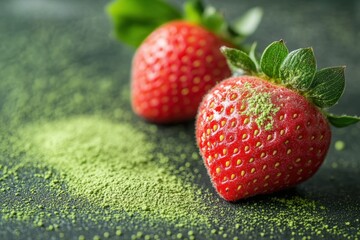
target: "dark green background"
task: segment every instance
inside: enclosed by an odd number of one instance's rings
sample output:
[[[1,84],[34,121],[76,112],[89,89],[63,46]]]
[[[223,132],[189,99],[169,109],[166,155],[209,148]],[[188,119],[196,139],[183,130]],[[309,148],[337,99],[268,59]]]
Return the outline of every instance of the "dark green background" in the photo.
[[[49,119],[56,119],[60,116],[90,113],[106,113],[120,107],[129,113],[128,120],[135,124],[148,125],[131,113],[128,95],[130,62],[134,50],[115,41],[111,34],[111,26],[104,12],[105,1],[76,0],[1,0],[0,5],[0,83],[0,108],[2,131],[11,134],[13,127],[25,122]],[[284,39],[290,49],[313,46],[319,67],[346,65],[346,89],[340,102],[331,111],[338,114],[345,113],[355,115],[360,115],[359,99],[360,95],[360,65],[359,61],[360,51],[358,44],[360,37],[360,2],[347,0],[327,1],[286,0],[262,1],[213,0],[208,2],[221,9],[230,21],[251,7],[260,5],[265,11],[263,20],[255,34],[248,39],[247,43],[258,42],[258,49],[262,50],[272,41]],[[360,124],[343,129],[333,129],[332,143],[325,163],[314,177],[294,190],[286,191],[277,196],[286,197],[296,195],[313,200],[326,207],[328,216],[335,221],[334,225],[343,226],[345,222],[351,222],[348,234],[349,239],[359,238],[360,219]],[[105,231],[114,231],[111,224],[105,222],[88,225],[90,222],[80,220],[76,223],[64,222],[61,231],[51,231],[14,221],[2,221],[0,213],[0,239],[55,239],[63,237],[76,239],[81,234],[90,237]],[[104,99],[87,99],[78,105],[68,104],[67,99],[78,93],[94,96],[98,79],[108,79],[115,82],[114,87]],[[185,132],[191,140],[193,135],[193,122],[181,125],[161,127],[159,139],[177,135],[179,131]],[[37,179],[32,179],[32,170],[22,170],[23,182],[39,190],[42,196],[34,194],[34,200],[43,197],[52,197]],[[41,95],[32,96],[32,91],[25,90],[32,87],[38,79],[49,79],[48,85],[43,88],[43,94],[54,94],[54,102],[44,103]],[[9,191],[0,193],[0,202],[12,204],[11,192],[20,187],[7,182],[0,182],[0,187],[11,186]],[[68,83],[67,77],[76,77],[77,74],[87,80],[89,84],[78,85],[74,84],[73,88],[63,89],[63,81]],[[285,231],[263,236],[267,238],[283,239],[290,238],[290,233]],[[200,186],[212,189],[203,167],[199,164],[202,176]],[[342,151],[336,151],[333,144],[339,140],[344,141],[347,147]],[[124,229],[123,238],[127,238],[139,231],[130,227]],[[166,226],[152,229],[143,229],[143,231],[161,235]],[[10,149],[2,149],[2,164],[11,153]],[[241,203],[235,204],[220,202],[226,208],[241,207]],[[22,91],[29,96],[23,102],[15,94]],[[266,197],[259,197],[249,202],[257,202],[266,203]],[[327,234],[326,239],[340,239],[344,237]],[[68,68],[76,70],[69,74],[64,74]],[[255,233],[246,237],[261,238]],[[172,1],[179,6],[181,1]],[[126,220],[118,225],[127,225]],[[316,240],[316,235],[309,233]],[[214,193],[213,198],[219,198]],[[137,223],[141,229],[142,223]],[[26,109],[27,104],[32,107]],[[185,144],[179,140],[178,144]]]

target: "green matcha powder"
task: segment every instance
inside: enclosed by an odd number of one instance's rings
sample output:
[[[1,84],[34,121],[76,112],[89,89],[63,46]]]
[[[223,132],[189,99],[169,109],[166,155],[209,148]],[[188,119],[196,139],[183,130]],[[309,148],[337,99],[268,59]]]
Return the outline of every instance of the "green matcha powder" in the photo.
[[[198,212],[200,201],[195,194],[196,188],[190,184],[182,182],[179,178],[169,173],[164,167],[165,156],[154,155],[154,143],[147,140],[143,133],[127,123],[116,123],[96,117],[86,117],[72,118],[56,122],[30,126],[20,132],[25,136],[31,137],[23,142],[31,142],[31,152],[40,154],[40,159],[58,171],[64,174],[70,189],[74,195],[88,199],[95,204],[103,207],[107,206],[117,210],[123,210],[129,213],[140,213],[150,218],[162,218],[166,220],[187,219],[194,222],[195,219],[200,222],[205,219]]]

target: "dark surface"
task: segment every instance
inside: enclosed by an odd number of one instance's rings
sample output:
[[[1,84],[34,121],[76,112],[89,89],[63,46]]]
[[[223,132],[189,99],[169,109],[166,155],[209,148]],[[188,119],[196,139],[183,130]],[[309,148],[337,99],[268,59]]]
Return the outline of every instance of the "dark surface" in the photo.
[[[133,49],[120,44],[110,36],[111,26],[104,12],[105,1],[89,1],[1,0],[0,5],[0,83],[0,105],[2,142],[6,142],[12,131],[22,124],[72,115],[98,113],[106,115],[119,107],[128,114],[122,120],[126,119],[132,124],[140,124],[143,128],[152,124],[145,123],[132,114],[128,98],[129,72]],[[358,99],[360,95],[360,86],[357,79],[360,75],[359,49],[360,1],[308,1],[304,0],[250,1],[222,0],[224,1],[208,1],[224,11],[228,19],[233,19],[247,9],[254,6],[261,6],[265,11],[264,18],[257,31],[247,42],[257,41],[259,51],[275,40],[284,39],[290,49],[312,46],[315,50],[319,68],[327,66],[346,65],[346,90],[339,104],[332,108],[332,113],[360,115]],[[321,212],[328,223],[328,227],[341,229],[340,234],[336,231],[324,231],[320,234],[302,224],[297,228],[285,228],[281,231],[259,224],[251,231],[239,235],[240,239],[254,238],[287,239],[317,238],[334,239],[355,239],[360,237],[360,158],[360,124],[343,129],[333,129],[332,143],[324,165],[314,177],[296,188],[274,195],[279,199],[288,199],[296,196],[313,201],[326,210]],[[82,216],[82,208],[87,208],[65,191],[60,197],[73,199],[73,206],[69,208],[79,216],[75,222],[65,218],[60,224],[60,228],[51,231],[23,220],[2,217],[5,213],[0,211],[0,239],[77,239],[81,234],[90,239],[105,232],[113,233],[118,225],[123,226],[122,239],[134,238],[139,231],[154,237],[166,239],[165,230],[174,226],[164,224],[152,225],[136,220],[129,222],[125,219],[114,221],[95,220],[97,215],[106,214],[111,217],[111,210],[104,213],[95,209],[90,220],[87,216]],[[34,177],[36,172],[41,173],[44,169],[23,169],[18,172],[22,185],[17,185],[10,179],[0,181],[0,197],[2,204],[10,209],[16,192],[24,195],[31,194],[34,201],[38,201],[46,207],[46,202],[38,199],[56,199],[47,186],[45,180]],[[183,154],[192,154],[196,149],[193,137],[193,122],[185,124],[170,126],[160,126],[158,130],[159,136],[151,136],[152,141],[160,142],[158,151],[162,151],[161,144],[166,138],[178,144],[189,144],[189,150]],[[253,198],[243,203],[230,204],[221,200],[217,203],[225,209],[224,220],[232,221],[231,210],[253,204],[264,210],[271,196]],[[32,91],[25,91],[35,86],[38,79],[49,79],[47,86],[43,87],[42,94],[55,94],[54,102],[44,103],[41,95],[32,96]],[[4,176],[4,166],[12,166],[18,159],[11,156],[10,145],[3,144],[0,161],[0,177]],[[97,86],[94,82],[99,79],[107,79],[113,83],[113,87],[105,96],[93,94]],[[76,84],[64,95],[61,82],[77,75],[89,84]],[[195,231],[195,238],[224,238],[233,239],[237,231],[229,229],[227,236]],[[197,165],[201,174],[196,183],[214,193],[201,162]],[[78,92],[99,98],[84,101],[78,104],[66,104],[68,99]],[[340,140],[346,144],[342,152],[335,149],[335,142]],[[29,95],[25,101],[18,98],[19,91]],[[277,214],[276,210],[281,210],[281,205],[270,208]],[[176,139],[179,131],[187,137]],[[71,68],[74,72],[65,75],[65,70]],[[180,153],[169,151],[170,157]],[[211,194],[212,199],[218,199],[217,194]],[[186,227],[177,231],[188,231]],[[293,234],[294,230],[304,234]],[[24,107],[29,104],[33,109]],[[56,99],[65,104],[56,103]]]

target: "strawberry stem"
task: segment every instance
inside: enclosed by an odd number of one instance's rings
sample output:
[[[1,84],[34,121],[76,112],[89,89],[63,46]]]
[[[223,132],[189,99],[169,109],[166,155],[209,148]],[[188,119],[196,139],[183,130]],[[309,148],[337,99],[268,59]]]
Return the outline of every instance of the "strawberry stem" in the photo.
[[[201,24],[202,22],[202,15],[204,14],[205,8],[201,0],[189,0],[184,3],[184,19],[188,20],[190,22]]]

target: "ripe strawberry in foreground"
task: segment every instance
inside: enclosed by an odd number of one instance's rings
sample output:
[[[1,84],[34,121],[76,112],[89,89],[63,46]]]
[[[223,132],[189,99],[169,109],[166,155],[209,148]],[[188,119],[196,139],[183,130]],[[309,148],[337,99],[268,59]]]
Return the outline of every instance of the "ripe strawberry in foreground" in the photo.
[[[224,57],[219,50],[222,45],[235,46],[244,36],[249,34],[256,28],[261,14],[258,9],[253,10],[247,17],[251,15],[256,18],[255,22],[248,23],[244,22],[237,30],[241,30],[244,25],[252,24],[250,32],[238,33],[233,28],[226,24],[223,17],[211,7],[204,8],[199,0],[188,0],[185,5],[185,17],[161,0],[133,0],[131,7],[132,11],[122,11],[129,2],[119,0],[109,7],[109,12],[118,23],[118,37],[123,41],[134,42],[138,48],[133,58],[131,76],[131,101],[134,112],[147,120],[158,123],[171,123],[184,121],[192,119],[196,116],[198,106],[202,99],[204,94],[219,81],[232,75]],[[149,24],[148,33],[131,38],[123,32],[131,34],[135,31],[126,31],[126,23],[131,26],[139,19],[141,24],[134,33],[140,32]],[[134,13],[135,9],[139,14],[131,18],[127,15]]]
[[[216,190],[223,198],[229,201],[234,201],[259,194],[269,193],[296,185],[310,178],[318,170],[325,158],[331,139],[331,131],[329,122],[338,127],[346,126],[360,120],[356,117],[346,116],[335,116],[328,113],[323,109],[335,105],[343,92],[345,83],[344,72],[344,67],[332,67],[316,71],[316,63],[312,48],[299,49],[289,53],[283,41],[277,41],[268,46],[263,53],[259,64],[242,51],[225,47],[221,48],[233,69],[246,75],[232,77],[221,82],[212,89],[204,98],[200,106],[196,123],[196,140],[209,175]]]

